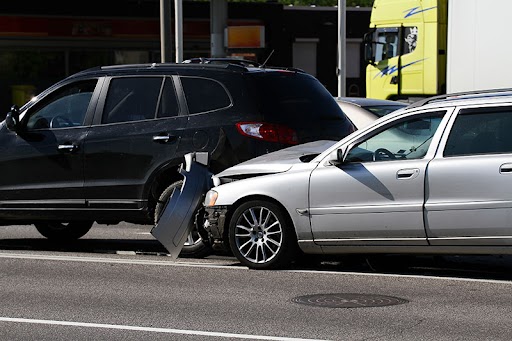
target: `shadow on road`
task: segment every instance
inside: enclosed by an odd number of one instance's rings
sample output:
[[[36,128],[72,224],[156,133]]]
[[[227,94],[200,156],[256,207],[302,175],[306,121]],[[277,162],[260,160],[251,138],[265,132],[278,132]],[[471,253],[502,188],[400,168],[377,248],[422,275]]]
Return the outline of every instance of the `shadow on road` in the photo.
[[[417,275],[439,277],[471,278],[478,279],[501,280],[512,280],[512,255],[460,255],[449,256],[431,255],[356,255],[352,256],[331,257],[327,260],[320,257],[309,257],[297,263],[294,267],[296,269],[315,269],[320,270],[391,274],[402,275]]]

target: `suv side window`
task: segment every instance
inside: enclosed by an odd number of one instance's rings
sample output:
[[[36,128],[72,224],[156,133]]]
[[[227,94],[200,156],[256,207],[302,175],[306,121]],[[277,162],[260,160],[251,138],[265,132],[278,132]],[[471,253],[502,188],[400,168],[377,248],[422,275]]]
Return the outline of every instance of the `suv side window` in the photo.
[[[30,110],[26,125],[27,130],[67,128],[70,127],[82,126],[84,122],[85,116],[97,82],[97,80],[88,80],[64,86],[48,96],[41,101],[34,110]]]
[[[156,109],[163,81],[163,77],[124,77],[122,78],[116,78],[111,80],[109,89],[106,100],[105,108],[102,120],[102,123],[114,123],[145,120],[155,118],[156,114]]]
[[[350,150],[345,161],[352,162],[381,161],[420,159],[424,157],[427,152],[433,137],[445,113],[441,112],[429,113],[428,115],[416,116],[398,122],[388,127],[384,130],[358,144]]]
[[[494,108],[485,110],[479,109],[473,109],[461,110],[454,123],[447,141],[444,152],[444,156],[454,156],[480,154],[501,153],[511,153],[512,151],[512,115],[512,108]]]
[[[179,114],[179,106],[175,88],[173,82],[171,78],[166,78],[161,96],[160,103],[157,115],[158,118],[174,117]]]
[[[195,77],[180,77],[190,114],[206,112],[226,108],[231,105],[231,99],[223,85],[215,80]]]

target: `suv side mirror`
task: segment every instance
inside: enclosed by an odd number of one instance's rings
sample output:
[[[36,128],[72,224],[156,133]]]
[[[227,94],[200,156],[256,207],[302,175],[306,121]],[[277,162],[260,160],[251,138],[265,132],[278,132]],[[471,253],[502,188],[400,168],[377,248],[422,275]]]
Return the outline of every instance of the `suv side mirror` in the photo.
[[[9,130],[14,131],[16,132],[19,128],[19,108],[15,105],[13,105],[10,112],[6,114],[5,123],[6,121],[6,126]]]

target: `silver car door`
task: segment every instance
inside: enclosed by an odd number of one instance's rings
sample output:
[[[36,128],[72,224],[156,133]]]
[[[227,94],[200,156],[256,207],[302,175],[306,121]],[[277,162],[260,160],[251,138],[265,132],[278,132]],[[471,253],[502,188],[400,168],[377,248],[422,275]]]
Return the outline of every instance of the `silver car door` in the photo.
[[[431,245],[462,245],[485,246],[512,245],[512,106],[478,108],[461,110],[454,119],[450,132],[442,141],[440,150],[429,166],[427,175],[429,189],[425,207],[426,213],[427,235]]]
[[[310,184],[310,211],[312,231],[315,242],[322,245],[427,245],[423,221],[424,187],[425,171],[434,152],[441,134],[436,132],[441,124],[445,111],[437,111],[399,119],[375,131],[371,131],[359,140],[349,149],[344,161],[341,165],[321,164],[312,172]]]

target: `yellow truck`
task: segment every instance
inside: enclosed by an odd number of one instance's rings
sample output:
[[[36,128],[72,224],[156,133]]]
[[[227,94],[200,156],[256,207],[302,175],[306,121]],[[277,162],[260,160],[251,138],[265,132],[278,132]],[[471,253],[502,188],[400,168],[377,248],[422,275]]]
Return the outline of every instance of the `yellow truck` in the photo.
[[[366,76],[366,96],[370,98],[413,101],[421,98],[440,94],[512,87],[512,72],[505,61],[512,55],[512,45],[508,36],[508,25],[512,12],[512,0],[375,0],[372,10],[370,28],[364,39],[365,46]]]

